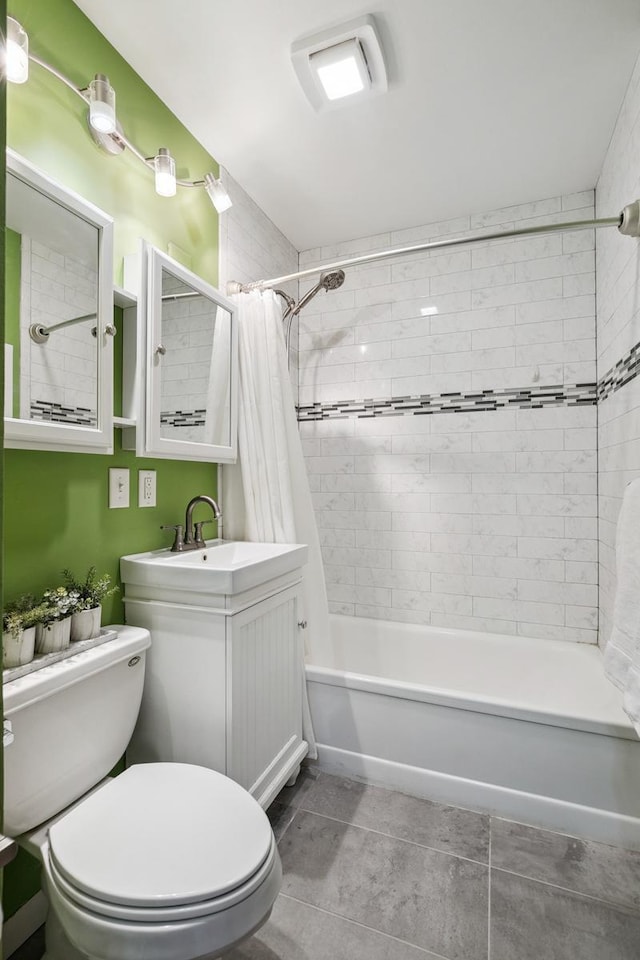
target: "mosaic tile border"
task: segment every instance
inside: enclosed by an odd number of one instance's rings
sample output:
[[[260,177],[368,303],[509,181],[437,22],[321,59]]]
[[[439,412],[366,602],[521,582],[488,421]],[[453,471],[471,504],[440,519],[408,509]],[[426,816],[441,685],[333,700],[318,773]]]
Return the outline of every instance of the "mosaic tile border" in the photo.
[[[396,397],[387,399],[372,399],[306,404],[298,405],[298,421],[342,418],[366,418],[387,416],[428,415],[447,413],[487,412],[514,407],[531,409],[562,405],[571,406],[595,405],[597,401],[597,385],[593,383],[569,385],[551,385],[538,387],[446,393]]]
[[[184,428],[205,425],[206,411],[204,408],[191,411],[167,411],[161,412],[161,424],[179,428]]]
[[[640,374],[640,342],[634,345],[613,367],[608,370],[598,382],[597,395],[598,403],[602,402]]]
[[[30,409],[31,419],[41,421],[87,426],[96,426],[96,415],[90,408],[74,407],[62,404],[37,400],[31,402]]]

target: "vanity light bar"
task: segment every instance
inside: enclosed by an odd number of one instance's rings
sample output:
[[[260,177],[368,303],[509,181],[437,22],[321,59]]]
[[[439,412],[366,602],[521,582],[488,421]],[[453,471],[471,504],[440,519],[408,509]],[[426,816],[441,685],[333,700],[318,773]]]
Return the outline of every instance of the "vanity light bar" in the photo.
[[[111,155],[118,155],[127,149],[155,174],[156,190],[161,196],[174,196],[178,187],[203,187],[219,214],[231,207],[232,202],[224,186],[212,173],[207,173],[202,179],[192,180],[178,179],[175,175],[175,160],[166,148],[160,148],[156,156],[146,157],[124,134],[117,120],[115,112],[115,93],[107,77],[97,73],[87,88],[79,88],[65,75],[29,50],[27,33],[15,19],[8,18],[7,42],[4,50],[2,71],[9,82],[24,83],[28,78],[28,65],[31,61],[47,71],[83,100],[89,107],[89,126],[92,137],[99,147]]]

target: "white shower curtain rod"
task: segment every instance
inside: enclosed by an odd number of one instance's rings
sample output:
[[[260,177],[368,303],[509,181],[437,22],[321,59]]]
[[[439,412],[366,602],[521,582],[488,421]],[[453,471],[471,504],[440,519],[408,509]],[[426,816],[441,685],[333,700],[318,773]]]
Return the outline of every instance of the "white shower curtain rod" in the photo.
[[[227,285],[227,294],[272,288],[283,283],[312,276],[326,272],[386,259],[432,250],[501,239],[592,228],[617,227],[622,234],[634,237],[640,237],[640,199],[626,206],[618,216],[537,226],[465,237],[458,237],[385,250],[338,261],[334,261],[283,276],[244,284],[231,280]]]

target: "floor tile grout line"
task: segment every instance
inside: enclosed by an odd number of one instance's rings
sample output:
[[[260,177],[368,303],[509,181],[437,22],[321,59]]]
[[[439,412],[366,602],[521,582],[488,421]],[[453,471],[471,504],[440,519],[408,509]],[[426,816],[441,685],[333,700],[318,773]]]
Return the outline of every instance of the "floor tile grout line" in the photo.
[[[559,890],[594,902],[629,911],[636,915],[640,916],[640,905],[637,907],[585,893],[550,881],[541,880],[535,877],[502,867],[494,867],[492,869],[498,872],[503,873]]]
[[[289,894],[280,893],[279,896],[304,905],[327,915],[352,924],[393,941],[423,952],[427,956],[436,960],[452,960],[445,956],[427,949],[416,944],[365,924],[359,921],[341,914],[338,914],[305,900],[302,900]]]
[[[395,840],[402,843],[407,843],[413,846],[428,850],[488,868],[488,863],[484,861],[443,850],[437,847],[433,847],[387,833],[383,831],[363,826],[322,813],[323,814],[301,807],[299,809],[306,813],[327,819],[333,822],[341,823],[346,826],[351,827],[369,832]]]
[[[489,837],[488,860],[488,916],[487,939],[487,960],[491,960],[491,908],[492,878],[492,843],[493,821],[493,817],[489,817]]]
[[[293,812],[293,814],[290,819],[277,838],[276,843],[279,844],[282,839],[287,832],[292,823],[296,816],[298,811],[296,807]],[[272,826],[272,831],[275,836],[275,832]],[[286,809],[289,810],[288,806]]]

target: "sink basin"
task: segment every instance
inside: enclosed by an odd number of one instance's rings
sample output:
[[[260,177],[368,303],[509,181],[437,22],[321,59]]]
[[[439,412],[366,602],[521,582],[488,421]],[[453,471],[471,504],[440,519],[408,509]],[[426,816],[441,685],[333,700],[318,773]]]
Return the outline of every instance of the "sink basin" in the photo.
[[[298,544],[260,543],[234,541],[210,540],[204,549],[174,553],[166,549],[121,557],[120,563],[121,577],[124,584],[172,588],[192,592],[232,595],[260,585],[300,567],[307,561],[307,546]]]

